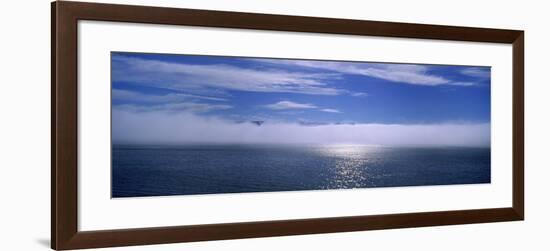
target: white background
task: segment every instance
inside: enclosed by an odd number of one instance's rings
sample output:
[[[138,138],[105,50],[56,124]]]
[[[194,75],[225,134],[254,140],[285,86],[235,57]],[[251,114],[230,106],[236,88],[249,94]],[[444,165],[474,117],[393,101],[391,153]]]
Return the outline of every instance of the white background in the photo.
[[[150,3],[181,7],[348,18],[492,27],[526,29],[526,220],[522,222],[499,223],[392,230],[285,237],[120,248],[119,250],[319,250],[363,250],[367,248],[379,250],[442,250],[517,249],[548,249],[547,228],[550,221],[550,201],[547,194],[550,189],[550,162],[547,156],[546,143],[549,139],[548,96],[547,58],[550,54],[550,35],[545,24],[550,21],[544,1],[523,1],[519,2],[491,1],[396,1],[392,0],[368,2],[347,0],[331,1],[280,0],[248,1],[242,0],[210,1],[193,0],[189,1],[128,1],[132,3]],[[0,145],[2,174],[0,178],[0,190],[2,194],[2,206],[0,210],[1,248],[5,250],[48,250],[50,213],[49,192],[50,153],[49,60],[49,1],[31,1],[14,1],[4,5],[1,17],[2,79],[0,98],[0,111],[2,115],[0,126]]]

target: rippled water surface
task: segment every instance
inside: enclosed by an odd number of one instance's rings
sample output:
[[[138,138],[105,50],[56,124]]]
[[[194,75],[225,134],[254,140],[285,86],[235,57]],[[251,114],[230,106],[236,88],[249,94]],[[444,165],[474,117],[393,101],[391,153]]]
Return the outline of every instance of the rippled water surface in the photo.
[[[346,145],[322,146],[252,145],[199,145],[177,146],[134,146],[114,145],[112,151],[112,197],[178,195],[309,190],[431,185],[490,183],[490,148],[479,148],[442,147],[436,148],[391,147]]]

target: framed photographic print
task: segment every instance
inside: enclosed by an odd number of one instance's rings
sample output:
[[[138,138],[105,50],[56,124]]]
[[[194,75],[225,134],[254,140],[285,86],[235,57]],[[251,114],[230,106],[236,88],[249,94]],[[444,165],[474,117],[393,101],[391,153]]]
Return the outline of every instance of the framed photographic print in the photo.
[[[523,185],[523,113],[524,31],[354,20],[58,1],[52,4],[52,248],[58,250],[351,231],[523,220],[524,215]]]

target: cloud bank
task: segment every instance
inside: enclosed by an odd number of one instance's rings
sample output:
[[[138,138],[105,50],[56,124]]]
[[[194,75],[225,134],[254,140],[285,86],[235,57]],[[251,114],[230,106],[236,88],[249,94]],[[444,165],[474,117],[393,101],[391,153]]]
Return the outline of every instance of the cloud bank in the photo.
[[[266,122],[260,126],[248,122],[238,123],[221,118],[200,116],[187,112],[174,113],[154,111],[135,111],[118,107],[113,109],[112,126],[113,143],[146,144],[161,144],[232,143],[299,144],[354,144],[404,146],[465,146],[486,147],[490,145],[490,123],[472,124],[436,124],[416,125],[394,124],[332,124],[309,126],[292,123],[272,122]]]

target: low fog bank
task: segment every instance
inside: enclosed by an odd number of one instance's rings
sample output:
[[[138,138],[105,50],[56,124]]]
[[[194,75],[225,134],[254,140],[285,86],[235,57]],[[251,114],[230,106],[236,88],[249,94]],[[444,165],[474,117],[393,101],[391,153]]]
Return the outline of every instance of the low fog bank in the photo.
[[[138,112],[117,109],[113,109],[112,120],[112,137],[113,143],[136,144],[155,144],[238,143],[287,144],[356,144],[402,146],[461,146],[484,147],[490,146],[490,123],[474,124],[427,124],[411,125],[389,124],[339,124],[317,125],[311,126],[289,123],[266,122],[260,126],[256,124],[247,122],[239,123],[218,118],[204,117],[188,113]]]

